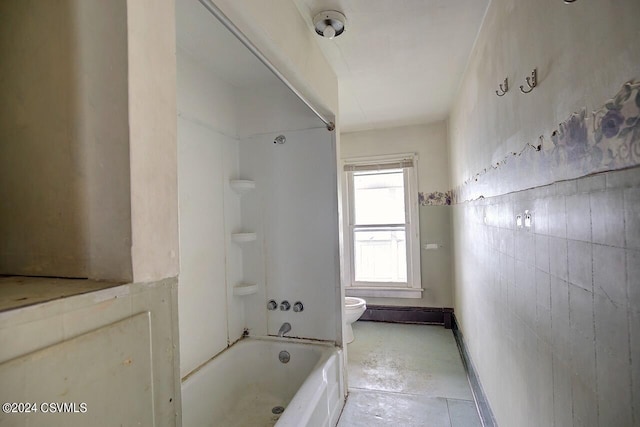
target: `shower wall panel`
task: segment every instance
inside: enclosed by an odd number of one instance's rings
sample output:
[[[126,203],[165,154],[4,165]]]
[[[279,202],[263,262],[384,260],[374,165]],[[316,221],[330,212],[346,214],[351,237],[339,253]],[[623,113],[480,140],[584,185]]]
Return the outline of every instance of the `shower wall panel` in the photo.
[[[236,127],[233,88],[216,77],[214,73],[187,53],[178,49],[178,157],[181,269],[179,293],[181,352],[181,373],[183,377],[221,351],[241,336],[244,325],[242,303],[230,295],[232,285],[241,280],[242,268],[241,249],[231,244],[230,233],[238,227],[240,206],[238,196],[231,193],[228,183],[238,172],[238,141],[233,137]]]
[[[258,232],[258,242],[244,257],[245,275],[264,285],[265,297],[253,301],[255,306],[247,307],[247,324],[260,334],[276,335],[282,322],[290,322],[293,330],[287,335],[314,339],[335,340],[340,309],[336,295],[339,290],[338,225],[336,155],[333,134],[322,128],[299,131],[285,131],[286,142],[282,144],[273,143],[279,133],[260,135],[243,140],[240,145],[240,166],[242,175],[256,180],[256,194],[242,199],[242,217],[244,225]],[[266,311],[265,302],[272,298],[279,303],[286,299],[293,305],[297,300],[303,303],[304,311]],[[268,319],[265,330],[264,318]]]

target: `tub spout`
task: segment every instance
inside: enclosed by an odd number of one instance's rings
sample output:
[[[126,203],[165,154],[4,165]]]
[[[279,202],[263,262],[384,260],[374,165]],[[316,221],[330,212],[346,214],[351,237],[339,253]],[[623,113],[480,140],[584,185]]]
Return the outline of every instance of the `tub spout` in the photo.
[[[284,323],[283,323],[279,330],[278,335],[280,337],[284,337],[284,335],[290,331],[291,331],[291,327],[290,323],[286,322]]]

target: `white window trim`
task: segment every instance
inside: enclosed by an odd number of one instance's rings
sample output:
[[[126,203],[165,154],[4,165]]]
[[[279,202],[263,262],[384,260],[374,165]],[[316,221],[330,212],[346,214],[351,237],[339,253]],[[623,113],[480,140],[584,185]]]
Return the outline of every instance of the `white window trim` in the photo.
[[[346,296],[367,297],[398,298],[422,298],[423,289],[421,285],[420,255],[419,215],[417,177],[418,173],[418,155],[414,153],[397,153],[399,154],[348,158],[342,160],[341,167],[343,175],[343,203],[345,216],[344,227],[344,237],[345,275],[346,281],[345,292]],[[409,226],[406,231],[407,245],[407,284],[393,285],[389,283],[361,283],[356,286],[353,268],[354,257],[352,226],[353,228],[352,183],[349,173],[344,171],[345,165],[387,163],[409,158],[413,160],[413,167],[407,169],[405,176],[406,196],[405,202],[408,207],[407,213]]]

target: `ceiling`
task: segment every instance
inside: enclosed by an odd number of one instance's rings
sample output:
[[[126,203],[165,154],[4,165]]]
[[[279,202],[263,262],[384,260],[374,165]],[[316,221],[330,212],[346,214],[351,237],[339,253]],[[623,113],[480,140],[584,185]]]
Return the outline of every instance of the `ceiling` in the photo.
[[[445,119],[448,115],[461,80],[474,42],[490,0],[293,0],[313,32],[312,17],[322,10],[339,10],[347,16],[347,23],[345,33],[332,40],[318,36],[318,43],[338,77],[341,129],[345,132],[423,123]]]

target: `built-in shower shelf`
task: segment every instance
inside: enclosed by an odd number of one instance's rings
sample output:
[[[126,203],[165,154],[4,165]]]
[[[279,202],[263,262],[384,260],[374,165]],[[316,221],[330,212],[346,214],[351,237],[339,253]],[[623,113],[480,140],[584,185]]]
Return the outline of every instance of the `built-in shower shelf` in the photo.
[[[256,284],[244,283],[240,283],[236,285],[235,285],[233,289],[233,294],[236,296],[242,296],[251,295],[256,293],[258,289],[258,285]]]
[[[249,180],[230,180],[230,186],[236,193],[241,195],[246,193],[254,189],[255,189],[255,181]]]
[[[257,237],[256,233],[250,232],[244,232],[240,233],[236,233],[232,234],[232,240],[237,243],[245,243],[255,241]]]

